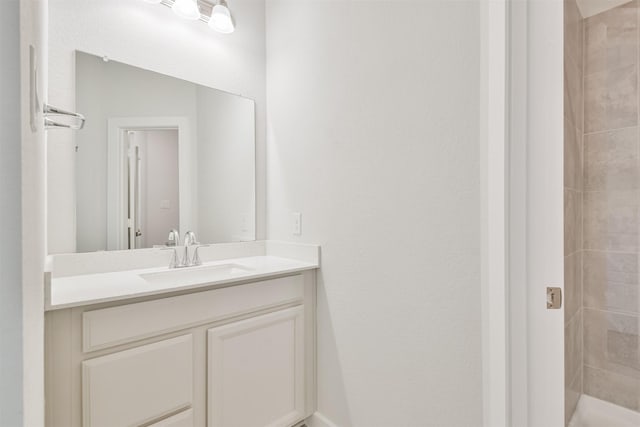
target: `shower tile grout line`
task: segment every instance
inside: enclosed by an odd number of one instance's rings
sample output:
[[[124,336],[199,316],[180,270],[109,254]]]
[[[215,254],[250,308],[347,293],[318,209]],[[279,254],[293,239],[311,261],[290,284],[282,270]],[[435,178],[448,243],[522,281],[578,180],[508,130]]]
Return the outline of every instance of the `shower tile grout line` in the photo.
[[[576,317],[577,316],[583,311],[583,307],[578,307],[578,308],[574,314],[565,322],[564,321],[564,326],[566,327],[573,322]]]
[[[587,364],[584,365],[584,366],[591,369],[609,373],[620,376],[625,377],[638,378],[638,377],[626,375],[608,369],[595,366]],[[615,404],[615,403],[611,402],[612,401],[607,401],[607,402]],[[616,405],[620,406],[621,405],[617,404]]]
[[[584,363],[585,359],[584,344],[585,339],[584,306],[584,276],[585,264],[584,260],[585,246],[585,229],[584,225],[585,221],[585,202],[584,191],[586,179],[585,168],[585,164],[586,120],[585,115],[586,93],[585,89],[586,85],[586,58],[587,54],[586,47],[586,31],[587,33],[586,19],[583,18],[580,23],[582,34],[582,40],[580,40],[582,53],[581,74],[580,88],[582,96],[582,102],[579,108],[581,108],[581,122],[580,149],[580,163],[582,179],[581,181],[582,187],[581,208],[582,212],[580,228],[581,236],[581,256],[579,286],[580,290],[579,309],[583,313],[581,326],[582,332],[582,336],[580,352],[580,374],[582,379],[579,392],[579,399],[584,393]]]
[[[584,310],[590,310],[607,313],[610,313],[623,316],[634,317],[640,317],[640,312],[627,312],[623,311],[606,309],[594,307],[586,306],[583,307]]]
[[[618,128],[614,128],[602,130],[588,132],[584,131],[583,135],[586,137],[587,136],[591,136],[613,132],[628,130],[640,127],[640,121],[636,124],[631,126],[627,126]]]

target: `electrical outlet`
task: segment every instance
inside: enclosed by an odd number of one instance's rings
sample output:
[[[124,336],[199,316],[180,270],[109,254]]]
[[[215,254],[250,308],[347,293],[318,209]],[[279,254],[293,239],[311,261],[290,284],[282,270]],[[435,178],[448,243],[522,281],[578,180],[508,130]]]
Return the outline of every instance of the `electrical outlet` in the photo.
[[[301,213],[299,212],[293,212],[292,215],[292,234],[295,235],[301,235]]]

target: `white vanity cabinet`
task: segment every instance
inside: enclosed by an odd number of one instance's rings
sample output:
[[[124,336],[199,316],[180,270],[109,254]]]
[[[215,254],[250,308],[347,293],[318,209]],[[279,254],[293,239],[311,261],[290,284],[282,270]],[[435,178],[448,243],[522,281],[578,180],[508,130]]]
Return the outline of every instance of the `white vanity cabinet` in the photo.
[[[116,427],[123,426],[186,427],[289,427],[309,416],[315,411],[315,271],[309,270],[292,275],[175,293],[167,295],[53,310],[46,312],[46,420],[48,427]]]
[[[281,426],[290,425],[304,418],[305,413],[304,366],[304,310],[298,306],[222,326],[212,328],[208,330],[208,399],[209,427],[244,426]],[[246,402],[253,402],[251,409],[247,408]]]

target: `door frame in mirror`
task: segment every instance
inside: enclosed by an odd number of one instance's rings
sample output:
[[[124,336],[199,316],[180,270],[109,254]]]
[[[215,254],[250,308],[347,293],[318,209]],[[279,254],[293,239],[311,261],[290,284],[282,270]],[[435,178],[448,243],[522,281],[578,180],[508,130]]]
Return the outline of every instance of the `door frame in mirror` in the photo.
[[[108,178],[107,201],[107,250],[126,250],[127,234],[127,196],[123,189],[126,184],[125,175],[127,168],[125,154],[127,150],[124,139],[121,137],[125,131],[155,129],[178,129],[179,195],[179,213],[180,231],[196,230],[196,219],[193,204],[196,192],[194,175],[195,167],[195,149],[190,137],[189,121],[187,117],[125,117],[108,119],[108,127],[107,170]]]

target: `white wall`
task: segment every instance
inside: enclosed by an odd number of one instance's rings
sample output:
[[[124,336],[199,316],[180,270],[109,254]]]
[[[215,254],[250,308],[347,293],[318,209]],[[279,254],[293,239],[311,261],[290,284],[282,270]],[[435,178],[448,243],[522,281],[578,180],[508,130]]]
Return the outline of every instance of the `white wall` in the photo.
[[[0,348],[0,425],[10,427],[22,425],[22,321],[21,242],[19,231],[22,225],[21,218],[21,161],[20,92],[20,39],[19,0],[11,0],[3,3],[3,9],[0,15],[0,54],[3,59],[0,63],[0,128],[2,132],[0,139],[0,215],[0,223],[6,232],[6,236],[13,243],[0,246]]]
[[[482,385],[480,287],[480,177],[479,158],[480,16],[479,1],[317,1],[267,0],[268,176],[268,238],[321,243],[322,259],[318,296],[318,357],[319,411],[339,426],[387,427],[392,426],[480,426],[482,422]],[[302,237],[291,236],[290,212],[303,212]]]
[[[229,2],[237,22],[237,30],[231,35],[219,35],[202,23],[187,22],[177,18],[169,8],[134,0],[49,0],[50,86],[49,97],[50,103],[75,110],[75,79],[73,53],[75,49],[110,57],[115,60],[245,96],[256,100],[257,207],[259,221],[257,235],[264,238],[265,180],[265,75],[264,0],[233,0]],[[74,251],[75,233],[75,177],[73,159],[74,146],[72,133],[64,131],[50,133],[48,158],[49,210],[48,220],[49,252],[54,253]]]
[[[254,165],[255,161],[253,142],[255,133],[254,104],[252,100],[224,94],[210,89],[199,87],[197,91],[198,137],[198,237],[201,242],[227,242],[255,239],[255,200],[253,196],[255,187]]]
[[[44,426],[44,289],[43,282],[46,247],[46,135],[44,131],[42,111],[38,111],[34,119],[34,128],[30,124],[30,101],[32,93],[30,89],[30,72],[29,47],[34,46],[35,64],[37,68],[36,92],[39,103],[47,92],[48,69],[46,37],[47,31],[48,0],[20,0],[21,127],[22,145],[21,155],[22,224],[21,234],[22,246],[22,310],[23,343],[22,347],[23,361],[22,420],[24,426]],[[13,249],[18,246],[15,239]],[[15,228],[10,232],[19,233]]]

